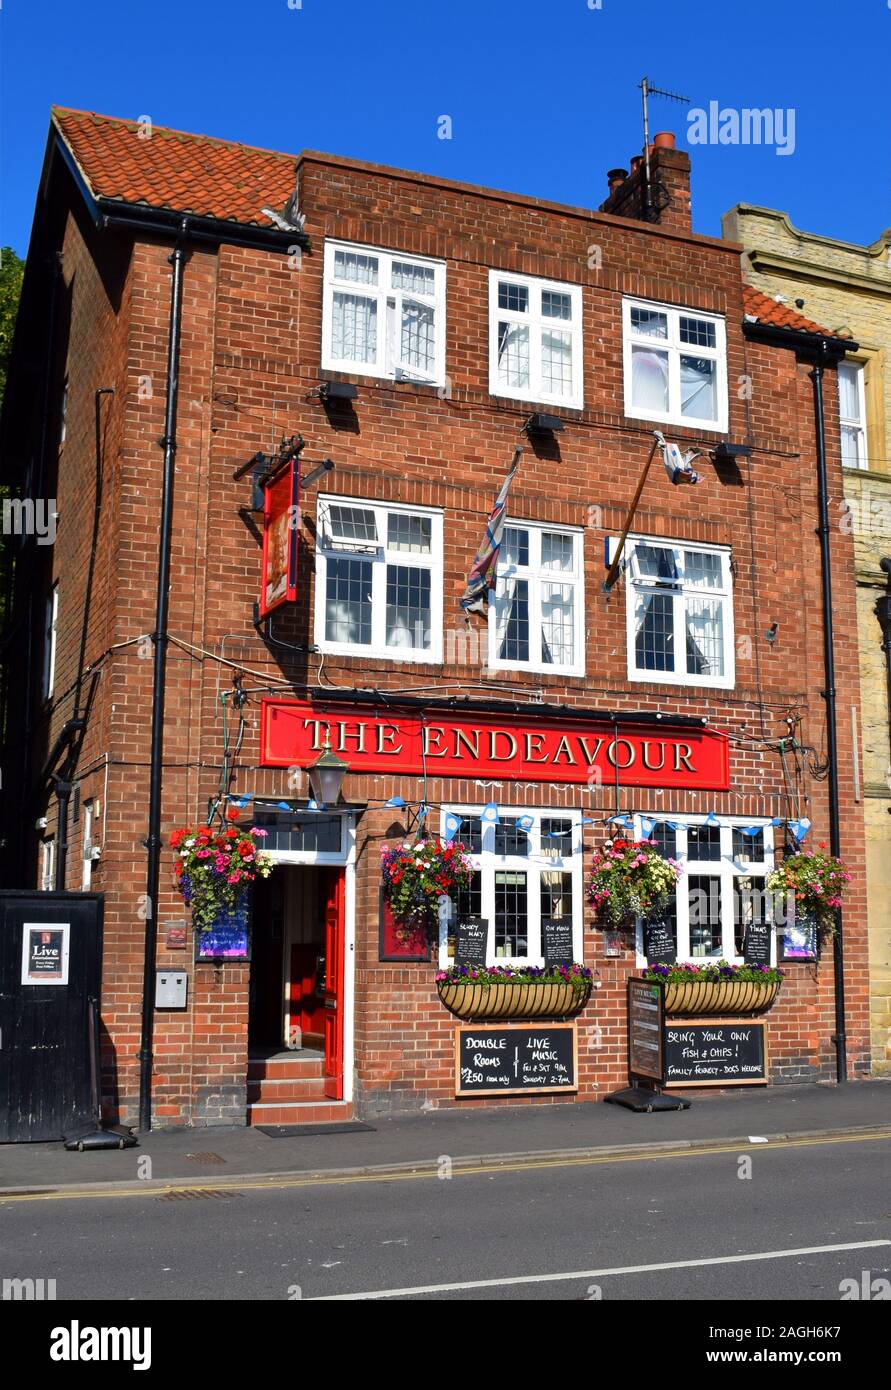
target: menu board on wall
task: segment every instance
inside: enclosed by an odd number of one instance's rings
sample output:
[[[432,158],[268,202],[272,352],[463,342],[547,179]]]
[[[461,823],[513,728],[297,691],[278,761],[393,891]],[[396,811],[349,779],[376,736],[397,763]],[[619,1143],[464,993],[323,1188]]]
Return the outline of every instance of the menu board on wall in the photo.
[[[571,1092],[577,1091],[577,1034],[575,1023],[557,1024],[542,1023],[538,1026],[506,1025],[499,1027],[460,1027],[455,1030],[456,1065],[456,1096],[482,1096],[499,1094]]]
[[[572,919],[568,917],[541,917],[541,931],[542,949],[546,968],[574,964],[574,948]]]
[[[743,947],[743,955],[745,962],[749,964],[770,965],[771,959],[771,926],[769,922],[749,922],[746,926]]]
[[[664,1032],[665,1065],[664,1082],[666,1088],[755,1084],[765,1084],[767,1080],[767,1056],[765,1023],[745,1018],[691,1022],[683,1021],[666,1026]]]
[[[477,917],[460,917],[456,923],[455,944],[455,964],[483,968],[486,964],[488,933],[488,921]]]
[[[644,934],[645,952],[648,964],[672,963],[676,960],[677,952],[675,932],[671,924],[661,919],[649,922],[644,925]]]

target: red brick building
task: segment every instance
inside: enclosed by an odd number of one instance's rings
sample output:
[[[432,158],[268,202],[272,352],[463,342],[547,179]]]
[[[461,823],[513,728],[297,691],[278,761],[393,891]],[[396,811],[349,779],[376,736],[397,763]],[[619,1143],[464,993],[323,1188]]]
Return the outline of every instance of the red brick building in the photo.
[[[156,965],[188,973],[187,1007],[154,1014],[154,1122],[193,1125],[365,1116],[480,1101],[455,1098],[454,1019],[439,1002],[433,975],[450,958],[448,927],[429,961],[394,961],[381,934],[380,848],[410,831],[420,803],[436,831],[457,816],[476,869],[465,910],[485,921],[489,960],[541,962],[542,919],[569,921],[575,957],[600,971],[602,983],[578,1021],[578,1098],[597,1099],[627,1079],[625,979],[645,962],[642,940],[611,956],[583,898],[589,855],[616,813],[651,831],[685,863],[672,924],[678,958],[740,957],[739,884],[762,882],[794,821],[809,817],[814,841],[828,833],[813,394],[806,364],[757,330],[781,320],[808,344],[824,330],[742,287],[738,247],[691,232],[689,158],[663,141],[653,152],[651,221],[644,217],[643,168],[610,174],[610,199],[596,212],[307,151],[296,158],[76,111],[54,111],[3,427],[8,475],[24,497],[55,498],[55,545],[21,542],[8,651],[5,851],[7,883],[98,889],[106,895],[102,1008],[105,1110],[132,1121],[138,1092],[152,674],[173,245],[185,246],[163,767],[162,830],[200,822],[238,797],[246,823],[263,824],[279,866],[251,904],[252,960],[199,961],[165,846]],[[858,702],[852,538],[833,531],[842,853],[855,874],[845,911],[848,1062],[852,1076],[869,1069],[862,827],[850,717]],[[245,463],[299,434],[303,477],[331,459],[301,495],[293,599],[258,620],[263,532]],[[815,963],[793,962],[767,1021],[773,1082],[834,1077],[832,951]],[[463,614],[459,601],[494,497],[520,444],[496,595],[487,617]],[[698,486],[672,486],[656,455],[633,523],[622,580],[605,594],[607,544],[620,533],[656,429],[701,452]],[[311,813],[306,775],[327,731],[348,768],[338,808]],[[826,372],[829,460],[839,459],[834,372]],[[343,944],[321,987],[326,922]],[[706,920],[692,920],[692,890],[710,890]],[[534,412],[559,417],[559,430],[524,428]],[[352,400],[318,390],[332,380],[356,387]],[[749,456],[712,456],[721,443],[747,446]],[[830,462],[831,497],[841,503],[841,474]],[[299,1037],[300,1053],[269,1061]]]

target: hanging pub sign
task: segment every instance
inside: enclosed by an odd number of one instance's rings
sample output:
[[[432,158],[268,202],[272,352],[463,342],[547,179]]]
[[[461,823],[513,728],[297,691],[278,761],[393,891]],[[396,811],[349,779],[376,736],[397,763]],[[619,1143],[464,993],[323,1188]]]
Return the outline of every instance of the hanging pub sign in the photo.
[[[262,574],[259,615],[262,619],[285,602],[293,602],[297,595],[296,583],[299,515],[299,458],[290,460],[264,487]]]
[[[697,726],[678,728],[620,723],[619,729],[582,718],[567,719],[541,706],[522,716],[443,712],[433,707],[422,713],[388,707],[385,712],[358,702],[348,709],[280,698],[261,699],[261,764],[280,767],[307,766],[316,761],[329,735],[332,750],[346,759],[354,772],[386,772],[453,777],[503,777],[518,780],[591,784],[593,767],[606,785],[618,780],[624,785],[729,790],[728,741],[723,735]]]

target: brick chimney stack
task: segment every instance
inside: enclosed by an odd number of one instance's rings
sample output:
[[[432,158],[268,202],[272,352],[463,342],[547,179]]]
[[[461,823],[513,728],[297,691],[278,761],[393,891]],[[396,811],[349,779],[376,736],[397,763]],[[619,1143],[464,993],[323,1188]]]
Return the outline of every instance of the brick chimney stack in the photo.
[[[625,170],[611,170],[608,175],[610,194],[599,210],[616,216],[639,220],[648,220],[657,225],[687,231],[691,231],[690,176],[690,160],[687,153],[675,148],[675,138],[670,132],[656,134],[650,149],[650,210],[646,206],[646,165],[643,155],[632,157],[630,174],[620,179]]]

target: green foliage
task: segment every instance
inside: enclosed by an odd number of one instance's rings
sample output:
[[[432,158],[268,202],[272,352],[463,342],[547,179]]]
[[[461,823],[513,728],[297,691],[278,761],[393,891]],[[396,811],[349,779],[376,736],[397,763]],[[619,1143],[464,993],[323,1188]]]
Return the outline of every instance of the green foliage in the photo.
[[[3,247],[0,251],[0,406],[5,392],[6,380],[21,292],[24,272],[24,263],[10,247]]]

